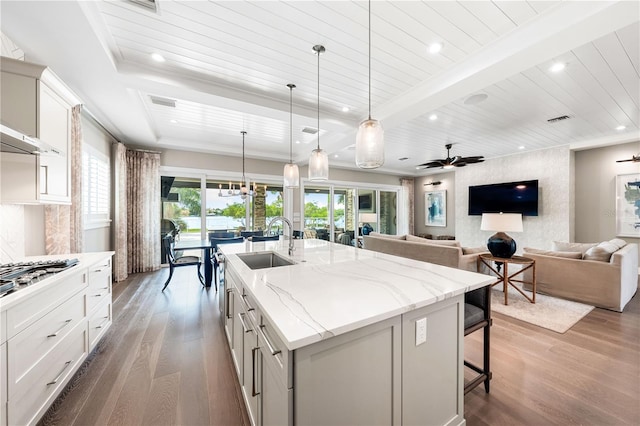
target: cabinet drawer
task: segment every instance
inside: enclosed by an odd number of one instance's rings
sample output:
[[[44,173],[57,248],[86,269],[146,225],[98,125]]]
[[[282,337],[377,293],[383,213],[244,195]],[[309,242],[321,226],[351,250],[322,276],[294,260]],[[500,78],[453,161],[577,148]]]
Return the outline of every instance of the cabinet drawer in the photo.
[[[22,425],[33,424],[40,417],[87,356],[86,343],[87,337],[86,324],[78,324],[61,343],[55,347],[48,357],[35,365],[18,385],[9,384],[8,417],[8,425]]]
[[[111,300],[111,276],[112,278],[110,259],[105,263],[92,266],[89,270],[89,285],[87,293],[87,311],[90,315],[94,309],[108,299]]]
[[[7,310],[7,338],[10,339],[24,329],[35,322],[57,306],[64,302],[72,295],[78,292],[87,286],[87,279],[86,270],[82,270],[75,274],[64,278],[59,281],[50,284],[42,291],[32,295],[25,301]]]
[[[91,316],[88,323],[89,351],[92,351],[97,343],[112,324],[112,307],[110,301],[108,301],[97,308],[95,312]]]
[[[20,383],[29,372],[41,359],[45,358],[56,345],[60,344],[76,325],[85,321],[85,313],[84,290],[43,317],[8,341],[9,365],[9,383],[16,385]]]
[[[279,375],[282,382],[287,388],[293,387],[292,363],[290,357],[290,353],[284,344],[277,335],[271,324],[263,317],[258,330],[258,335],[259,345],[265,357],[265,362],[272,364],[275,372]]]

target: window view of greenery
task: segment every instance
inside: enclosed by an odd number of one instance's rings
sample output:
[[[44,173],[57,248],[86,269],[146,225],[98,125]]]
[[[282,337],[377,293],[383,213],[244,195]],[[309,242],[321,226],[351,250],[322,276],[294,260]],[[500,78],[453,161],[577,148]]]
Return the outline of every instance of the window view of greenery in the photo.
[[[237,232],[244,230],[265,230],[267,224],[272,218],[283,214],[283,196],[281,187],[264,184],[259,184],[255,186],[254,196],[243,200],[240,195],[229,193],[229,182],[207,181],[205,214],[206,232],[214,231]],[[199,179],[178,178],[163,177],[163,188],[165,193],[162,200],[163,216],[163,235],[174,227],[179,230],[180,238],[197,239],[201,238],[202,209],[201,184]],[[247,208],[250,213],[247,221]],[[282,228],[280,223],[277,229]]]
[[[304,228],[305,238],[315,238],[329,240],[329,213],[330,193],[329,188],[315,187],[305,187],[304,200]]]

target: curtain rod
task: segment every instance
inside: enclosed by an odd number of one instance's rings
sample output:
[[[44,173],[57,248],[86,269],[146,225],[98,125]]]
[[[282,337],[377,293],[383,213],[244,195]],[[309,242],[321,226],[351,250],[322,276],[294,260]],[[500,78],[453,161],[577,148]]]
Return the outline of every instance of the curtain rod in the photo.
[[[162,152],[161,151],[157,151],[145,149],[131,149],[131,150],[139,152],[147,153],[162,154]]]

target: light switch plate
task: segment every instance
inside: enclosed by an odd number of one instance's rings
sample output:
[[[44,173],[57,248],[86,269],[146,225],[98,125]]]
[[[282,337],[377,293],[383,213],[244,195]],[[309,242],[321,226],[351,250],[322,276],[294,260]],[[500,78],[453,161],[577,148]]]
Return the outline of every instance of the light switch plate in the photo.
[[[426,342],[427,332],[427,318],[425,317],[420,319],[416,321],[416,346],[417,346]]]

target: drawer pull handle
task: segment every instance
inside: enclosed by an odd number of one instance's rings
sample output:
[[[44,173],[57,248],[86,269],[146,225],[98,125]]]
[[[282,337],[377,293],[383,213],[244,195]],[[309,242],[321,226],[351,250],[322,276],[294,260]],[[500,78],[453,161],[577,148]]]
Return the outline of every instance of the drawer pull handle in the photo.
[[[63,375],[68,366],[74,361],[71,360],[66,362],[62,370],[58,376],[52,381],[48,383],[47,382],[47,386],[52,385],[57,383],[57,382]]]
[[[261,348],[257,347],[253,347],[251,351],[252,355],[252,396],[254,397],[260,394],[260,392],[257,392],[256,389],[256,352]]]
[[[238,314],[241,325],[245,334],[246,333],[253,331],[253,330],[248,328],[244,320],[244,314],[242,313],[240,313]]]
[[[100,297],[104,294],[100,293],[98,294],[91,295],[94,297]]]
[[[60,332],[73,320],[71,319],[67,319],[69,320],[66,320],[63,326],[58,330],[54,333],[47,336],[47,338],[56,337],[57,337]]]
[[[225,305],[225,312],[227,319],[231,319],[233,317],[231,316],[230,315],[230,305],[229,301],[230,297],[230,293],[233,291],[231,289],[227,289],[226,292]]]
[[[267,337],[263,329],[266,325],[260,325],[258,329],[259,331],[266,343],[268,348],[272,355],[276,355],[281,353],[281,350],[275,350],[273,346]]]

